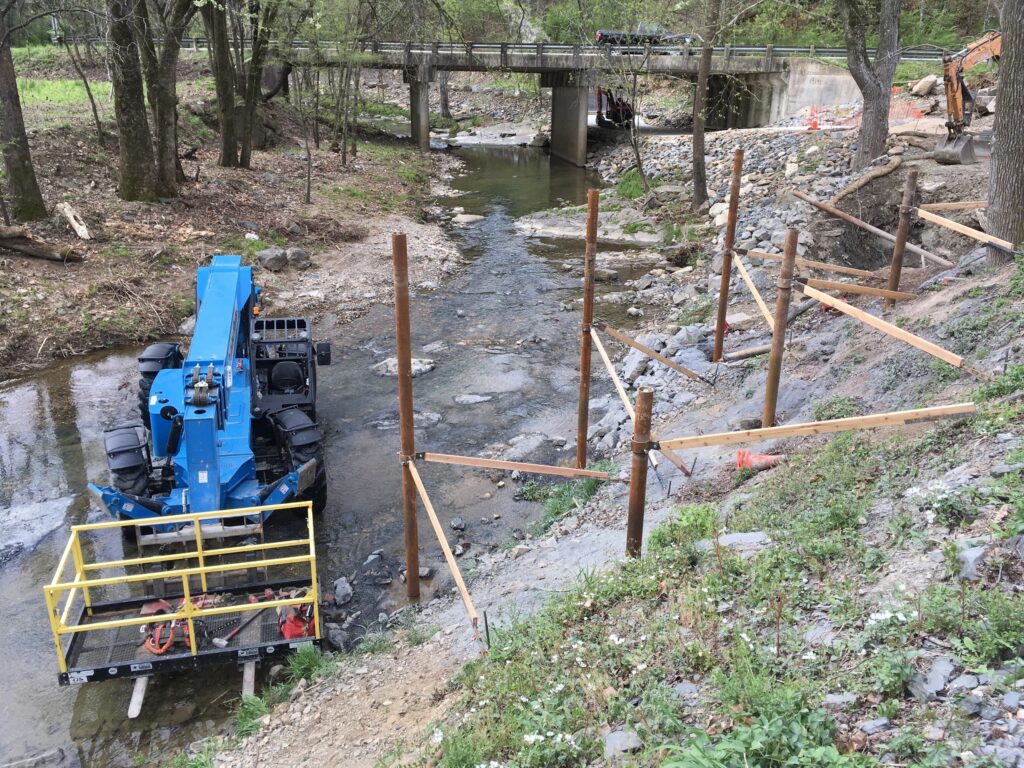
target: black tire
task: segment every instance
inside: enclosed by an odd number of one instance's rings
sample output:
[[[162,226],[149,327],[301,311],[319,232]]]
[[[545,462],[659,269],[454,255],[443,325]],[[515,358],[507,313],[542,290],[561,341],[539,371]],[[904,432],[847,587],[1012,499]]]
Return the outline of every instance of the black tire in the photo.
[[[151,377],[144,374],[139,380],[138,405],[140,418],[147,429],[151,427],[149,407],[149,401],[152,384],[155,376]]]

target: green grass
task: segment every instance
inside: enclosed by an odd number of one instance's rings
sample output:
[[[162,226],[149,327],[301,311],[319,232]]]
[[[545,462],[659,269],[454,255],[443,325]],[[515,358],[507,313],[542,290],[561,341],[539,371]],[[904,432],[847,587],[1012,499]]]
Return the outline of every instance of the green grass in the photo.
[[[358,646],[358,652],[367,655],[379,655],[391,652],[394,648],[394,638],[382,632],[372,632],[365,634]]]
[[[238,738],[245,738],[260,730],[260,718],[269,713],[268,703],[263,698],[255,696],[243,696],[241,703],[235,717],[235,731]]]
[[[631,200],[637,199],[643,197],[645,193],[643,182],[639,173],[636,168],[631,168],[621,175],[616,185],[616,190],[619,196],[624,199]],[[656,181],[648,179],[651,187],[656,186]]]
[[[681,325],[691,325],[705,323],[711,318],[716,306],[714,300],[709,296],[705,294],[699,296],[687,307],[681,310],[677,315],[676,322]]]
[[[29,106],[37,104],[50,104],[64,106],[73,106],[87,103],[87,96],[84,86],[80,80],[46,80],[22,78],[18,78],[18,87],[19,95],[24,106]],[[108,98],[110,91],[110,83],[97,82],[89,84],[97,101]]]
[[[543,535],[557,522],[579,507],[585,504],[592,498],[604,481],[596,478],[585,478],[547,487],[547,491],[542,493],[534,487],[529,490],[533,500],[544,500],[544,506],[541,518],[530,526],[529,531],[531,535],[538,536]],[[601,471],[612,472],[614,468],[610,462],[598,462],[589,468]],[[524,485],[524,499],[526,489]]]

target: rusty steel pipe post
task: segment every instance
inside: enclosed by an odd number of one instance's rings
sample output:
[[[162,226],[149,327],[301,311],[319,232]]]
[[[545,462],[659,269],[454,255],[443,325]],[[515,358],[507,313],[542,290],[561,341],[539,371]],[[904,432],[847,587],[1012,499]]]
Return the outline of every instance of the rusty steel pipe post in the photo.
[[[735,237],[744,152],[742,148],[737,147],[734,153],[732,171],[728,215],[725,234],[721,281],[716,320],[712,361],[721,362],[723,352],[729,288],[731,278],[733,249],[735,245]]]
[[[898,291],[899,287],[907,239],[909,232],[912,206],[917,184],[917,169],[910,169],[907,174],[899,214],[899,220],[888,280],[887,289],[893,291]],[[884,306],[885,310],[891,308],[895,302],[891,299],[886,299]]]
[[[798,230],[790,228],[786,234],[782,266],[777,283],[778,292],[774,314],[774,325],[766,385],[764,407],[761,427],[775,426],[777,402],[788,319],[792,281],[794,270],[798,237]]]
[[[636,415],[632,440],[632,456],[629,491],[626,544],[626,556],[631,557],[639,557],[641,553],[645,510],[648,457],[651,440],[651,425],[653,394],[653,389],[649,387],[641,387],[637,393],[635,408]]]
[[[407,238],[405,234],[394,234],[392,238],[392,252],[394,276],[394,302],[395,308],[400,440],[400,456],[402,464],[402,484],[407,595],[411,599],[418,599],[420,594],[419,575],[419,547],[416,504],[417,492],[408,464],[414,460],[415,447],[409,297]]]
[[[587,463],[587,442],[589,422],[589,395],[591,379],[591,360],[592,350],[591,329],[593,314],[598,213],[600,193],[598,189],[590,189],[588,193],[588,215],[587,219],[584,261],[583,294],[580,346],[580,371],[576,460],[576,468],[581,469],[585,468]]]

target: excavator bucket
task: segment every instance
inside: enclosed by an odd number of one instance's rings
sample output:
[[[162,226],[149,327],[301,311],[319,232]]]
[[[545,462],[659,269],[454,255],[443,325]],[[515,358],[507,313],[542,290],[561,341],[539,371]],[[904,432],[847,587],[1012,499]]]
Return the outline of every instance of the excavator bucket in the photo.
[[[978,162],[975,154],[973,136],[962,134],[954,138],[947,136],[940,141],[935,150],[935,158],[938,163],[950,165],[965,164],[974,164]]]

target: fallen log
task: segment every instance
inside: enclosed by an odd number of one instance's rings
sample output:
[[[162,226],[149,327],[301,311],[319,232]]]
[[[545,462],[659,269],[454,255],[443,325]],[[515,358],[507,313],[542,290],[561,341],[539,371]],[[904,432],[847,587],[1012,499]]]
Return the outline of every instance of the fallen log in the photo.
[[[31,231],[21,227],[13,226],[0,226],[0,247],[23,255],[47,260],[63,262],[81,262],[84,258],[70,246],[60,246],[47,243],[34,237]]]
[[[65,202],[57,203],[55,208],[67,222],[72,229],[79,238],[84,240],[88,240],[92,239],[87,226],[84,221],[75,209],[69,204]]]

